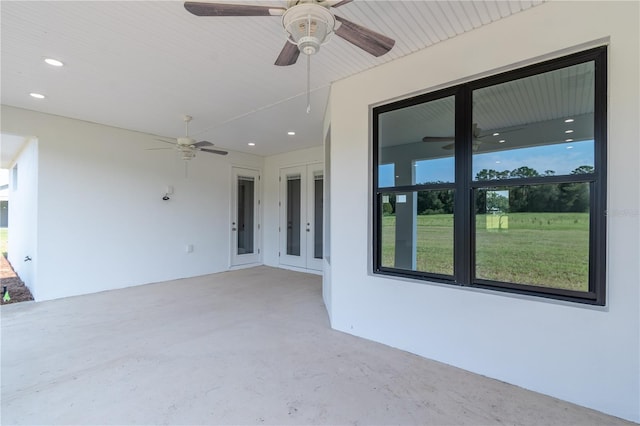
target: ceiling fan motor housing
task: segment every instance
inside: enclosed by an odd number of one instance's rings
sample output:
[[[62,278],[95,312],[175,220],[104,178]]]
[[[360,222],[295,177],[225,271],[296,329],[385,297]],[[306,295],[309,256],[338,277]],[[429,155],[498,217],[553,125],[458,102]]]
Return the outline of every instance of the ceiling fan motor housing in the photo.
[[[188,146],[194,144],[196,141],[194,139],[187,137],[178,137],[177,140],[178,145],[183,146]]]
[[[301,52],[307,55],[312,55],[318,52],[321,45],[327,42],[334,29],[336,21],[332,13],[324,7],[317,4],[309,3],[303,3],[290,8],[284,13],[282,21],[284,29],[289,33],[289,38],[292,43],[296,44]]]

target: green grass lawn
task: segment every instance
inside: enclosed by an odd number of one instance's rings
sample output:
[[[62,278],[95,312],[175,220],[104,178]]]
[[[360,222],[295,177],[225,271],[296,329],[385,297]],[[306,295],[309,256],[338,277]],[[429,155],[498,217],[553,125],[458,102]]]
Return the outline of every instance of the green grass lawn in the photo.
[[[0,229],[0,253],[4,256],[6,257],[7,252],[8,236],[8,228],[4,227]]]
[[[510,213],[508,217],[508,227],[504,229],[487,229],[487,219],[483,214],[476,217],[476,278],[582,291],[588,291],[589,213]],[[452,275],[453,271],[453,215],[427,215],[418,217],[417,230],[417,270]],[[392,267],[394,263],[395,247],[395,216],[385,216],[383,220],[382,245],[382,265]]]

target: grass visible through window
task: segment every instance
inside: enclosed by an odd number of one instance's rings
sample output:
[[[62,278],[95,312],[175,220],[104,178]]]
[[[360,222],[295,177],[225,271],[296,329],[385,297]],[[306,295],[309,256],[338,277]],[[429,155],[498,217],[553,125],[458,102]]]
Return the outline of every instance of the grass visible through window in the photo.
[[[487,229],[487,215],[476,215],[476,278],[581,291],[588,291],[589,255],[589,213],[508,213],[508,227],[501,229],[497,226],[491,229],[492,221]],[[448,214],[417,215],[417,236],[416,270],[452,275],[453,271],[453,216]],[[395,215],[383,216],[382,231],[382,267],[394,267],[395,243]]]

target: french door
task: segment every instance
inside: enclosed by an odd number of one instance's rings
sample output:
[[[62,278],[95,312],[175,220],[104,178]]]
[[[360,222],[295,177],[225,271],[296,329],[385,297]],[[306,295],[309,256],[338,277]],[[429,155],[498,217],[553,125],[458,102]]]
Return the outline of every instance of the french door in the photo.
[[[260,250],[259,246],[260,240],[260,207],[259,190],[260,176],[259,171],[255,170],[232,167],[232,208],[231,239],[232,243],[231,250],[231,265],[236,266],[260,262]]]
[[[323,167],[321,163],[292,167],[280,169],[280,247],[279,254],[280,264],[315,270],[322,270],[323,246]]]

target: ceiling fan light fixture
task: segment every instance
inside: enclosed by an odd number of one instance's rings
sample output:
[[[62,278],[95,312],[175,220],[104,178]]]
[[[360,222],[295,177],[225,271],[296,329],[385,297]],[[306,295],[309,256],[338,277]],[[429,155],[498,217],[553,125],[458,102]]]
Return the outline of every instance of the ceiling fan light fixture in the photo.
[[[336,21],[332,13],[324,7],[317,4],[303,3],[289,8],[284,14],[282,20],[282,24],[289,37],[289,41],[297,46],[301,52],[307,55],[313,55],[319,51],[320,46],[328,42],[331,34],[333,33]]]
[[[183,161],[184,160],[187,161],[192,159],[195,158],[195,152],[191,150],[185,150],[181,152]]]

